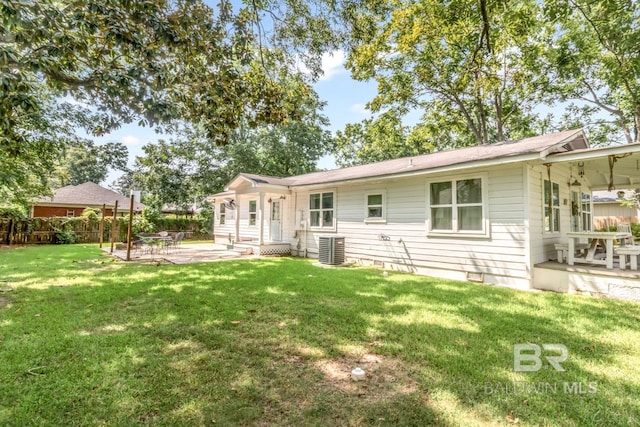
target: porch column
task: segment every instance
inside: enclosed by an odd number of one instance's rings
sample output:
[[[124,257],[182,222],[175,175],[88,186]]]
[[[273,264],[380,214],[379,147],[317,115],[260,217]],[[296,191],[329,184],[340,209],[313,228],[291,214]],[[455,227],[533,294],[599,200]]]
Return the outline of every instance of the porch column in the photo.
[[[239,242],[240,238],[240,206],[241,206],[238,194],[236,192],[235,197],[235,201],[236,205],[235,210],[235,243]]]
[[[264,237],[263,239],[264,233],[264,193],[260,191],[259,204],[259,222],[260,220],[259,227],[259,244],[262,245],[264,244]]]

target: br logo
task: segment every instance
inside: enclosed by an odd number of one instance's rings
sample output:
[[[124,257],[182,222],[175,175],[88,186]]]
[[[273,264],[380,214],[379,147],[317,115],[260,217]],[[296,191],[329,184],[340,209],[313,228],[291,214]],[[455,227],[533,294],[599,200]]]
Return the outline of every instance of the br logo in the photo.
[[[543,368],[543,357],[557,372],[564,372],[565,370],[560,364],[566,361],[569,353],[567,347],[562,344],[544,344],[540,345],[527,343],[528,344],[514,344],[513,349],[514,360],[513,368],[515,372],[536,372]],[[543,350],[545,354],[542,356]]]

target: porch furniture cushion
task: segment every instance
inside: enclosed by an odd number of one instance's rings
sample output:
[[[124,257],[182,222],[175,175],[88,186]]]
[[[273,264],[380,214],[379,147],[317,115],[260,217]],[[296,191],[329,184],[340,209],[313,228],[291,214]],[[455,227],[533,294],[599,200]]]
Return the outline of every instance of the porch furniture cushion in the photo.
[[[630,266],[631,270],[638,270],[638,257],[640,254],[640,246],[626,246],[617,248],[616,252],[619,256],[620,268],[624,270],[626,267],[626,257],[629,256],[630,258]]]

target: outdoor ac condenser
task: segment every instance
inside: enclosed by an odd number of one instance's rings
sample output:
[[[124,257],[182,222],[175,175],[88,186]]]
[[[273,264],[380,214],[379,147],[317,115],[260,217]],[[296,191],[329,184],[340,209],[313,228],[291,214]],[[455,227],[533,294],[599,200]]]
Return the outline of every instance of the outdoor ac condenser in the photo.
[[[336,236],[319,236],[319,261],[321,264],[332,265],[342,265],[345,261],[345,238]]]

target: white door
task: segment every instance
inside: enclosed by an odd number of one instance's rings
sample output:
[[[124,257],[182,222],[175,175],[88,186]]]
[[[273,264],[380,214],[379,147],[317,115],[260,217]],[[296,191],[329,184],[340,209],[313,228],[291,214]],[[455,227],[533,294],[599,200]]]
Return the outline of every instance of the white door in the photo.
[[[271,204],[270,229],[270,237],[272,241],[281,241],[281,204],[280,200],[273,200]]]

